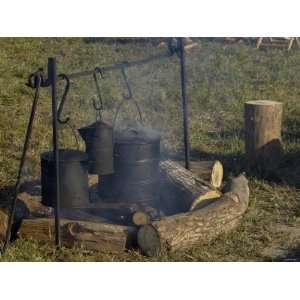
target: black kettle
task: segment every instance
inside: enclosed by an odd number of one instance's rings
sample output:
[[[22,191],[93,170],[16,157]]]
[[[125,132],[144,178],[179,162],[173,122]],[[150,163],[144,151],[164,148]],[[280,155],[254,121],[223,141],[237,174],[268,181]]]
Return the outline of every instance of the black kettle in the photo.
[[[89,157],[89,171],[91,174],[106,175],[114,173],[113,154],[113,128],[108,124],[102,121],[98,121],[90,125],[77,130],[85,142],[86,146],[86,152]]]

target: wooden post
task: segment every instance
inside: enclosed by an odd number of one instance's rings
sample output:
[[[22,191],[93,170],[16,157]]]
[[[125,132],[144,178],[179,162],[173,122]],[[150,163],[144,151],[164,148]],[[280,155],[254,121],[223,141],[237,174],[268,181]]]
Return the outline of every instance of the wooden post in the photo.
[[[250,167],[255,167],[262,171],[272,171],[279,165],[282,152],[281,135],[282,113],[282,103],[273,101],[263,100],[259,100],[255,101],[249,101],[245,103],[245,148],[248,161]]]

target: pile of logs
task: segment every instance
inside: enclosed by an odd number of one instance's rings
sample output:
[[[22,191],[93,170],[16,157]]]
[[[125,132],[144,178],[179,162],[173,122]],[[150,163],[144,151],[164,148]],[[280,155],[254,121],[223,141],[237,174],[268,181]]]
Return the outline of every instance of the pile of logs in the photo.
[[[92,250],[116,253],[129,249],[138,248],[145,254],[150,256],[158,255],[163,251],[183,250],[202,243],[206,243],[220,234],[228,231],[235,227],[247,208],[249,199],[248,181],[243,174],[232,179],[227,187],[227,192],[222,195],[220,188],[222,184],[223,172],[222,164],[218,162],[193,162],[191,171],[186,169],[179,163],[167,160],[160,163],[161,177],[161,210],[153,208],[128,207],[124,204],[95,202],[85,209],[74,209],[62,210],[61,228],[62,242],[64,246],[77,246]],[[33,238],[40,241],[47,242],[54,240],[54,222],[52,208],[42,206],[40,193],[36,192],[40,187],[36,184],[19,195],[15,222],[19,225],[17,233],[20,238]],[[132,216],[131,222],[127,224],[116,223],[102,216],[101,211],[117,209],[127,210]],[[4,239],[7,223],[7,213],[0,209],[0,240]],[[91,178],[91,192],[96,183]],[[35,193],[31,193],[31,188],[35,190]]]

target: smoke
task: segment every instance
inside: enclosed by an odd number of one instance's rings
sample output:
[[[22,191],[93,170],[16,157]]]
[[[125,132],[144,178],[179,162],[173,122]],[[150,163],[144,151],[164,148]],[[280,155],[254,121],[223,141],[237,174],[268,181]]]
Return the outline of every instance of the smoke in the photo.
[[[104,79],[99,80],[104,110],[102,114],[103,121],[112,124],[118,107],[122,103],[118,116],[114,125],[117,129],[143,125],[146,128],[151,128],[160,133],[161,139],[162,151],[166,153],[176,152],[183,147],[182,113],[181,108],[179,66],[177,57],[167,58],[147,64],[126,69],[126,74],[132,93],[132,101],[124,99],[124,95],[128,95],[128,91],[120,70],[109,71],[104,74]],[[98,101],[98,97],[92,76],[73,80],[71,87],[69,100],[66,104],[65,114],[70,116],[73,126],[79,128],[94,122],[97,116],[92,105],[92,99]],[[98,64],[99,67],[121,62],[125,60],[132,61],[150,56],[156,54],[161,51],[166,51],[166,48],[159,48],[151,42],[132,45],[133,44],[117,44],[116,49],[111,48],[111,57],[119,56],[113,61],[106,62],[102,64]],[[137,102],[141,110],[142,122],[141,122],[138,110],[133,101]],[[103,48],[103,45],[99,43],[99,48]],[[90,69],[96,66],[92,65]],[[144,134],[150,134],[148,131]],[[74,138],[72,142],[74,146]]]
[[[146,127],[140,124],[136,124],[122,129],[116,130],[115,135],[115,140],[128,143],[133,142],[137,143],[138,142],[142,143],[145,142],[145,143],[154,142],[160,140],[161,136],[159,132],[158,131],[148,127]]]

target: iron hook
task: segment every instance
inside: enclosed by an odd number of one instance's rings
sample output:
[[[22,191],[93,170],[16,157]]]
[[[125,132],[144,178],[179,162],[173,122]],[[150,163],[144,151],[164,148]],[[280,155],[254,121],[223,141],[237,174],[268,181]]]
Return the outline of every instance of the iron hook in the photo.
[[[126,87],[128,91],[128,95],[122,94],[124,99],[128,100],[132,99],[132,93],[130,85],[125,71],[125,66],[124,64],[127,64],[127,62],[124,62],[123,65],[123,67],[121,68],[121,72],[126,85]]]
[[[62,96],[62,97],[58,110],[57,119],[58,117],[58,122],[61,124],[67,124],[70,119],[69,117],[65,117],[67,118],[63,120],[61,119],[61,115],[67,96],[67,95],[69,91],[70,85],[70,81],[67,75],[65,74],[62,74],[58,75],[58,77],[66,81],[66,84],[64,92]]]
[[[99,73],[102,80],[104,78],[103,73],[101,69],[102,68],[97,67],[94,69],[93,76],[94,80],[98,96],[98,99],[100,106],[97,106],[95,99],[91,100],[93,101],[93,106],[96,111],[100,111],[103,110],[103,103],[100,88],[97,76],[97,73]]]

